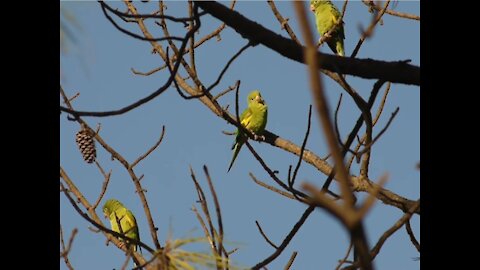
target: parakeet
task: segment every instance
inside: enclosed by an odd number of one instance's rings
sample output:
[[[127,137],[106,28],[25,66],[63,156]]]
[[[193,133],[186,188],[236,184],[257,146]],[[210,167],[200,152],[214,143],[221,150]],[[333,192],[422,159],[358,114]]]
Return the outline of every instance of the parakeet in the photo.
[[[240,116],[240,121],[242,125],[256,136],[261,135],[266,127],[267,122],[268,108],[259,91],[255,90],[248,95],[247,100],[248,106],[243,112]],[[231,162],[228,169],[229,172],[241,148],[247,139],[247,136],[238,129],[237,128],[235,141],[232,147],[233,152],[233,156]]]
[[[138,228],[136,220],[132,212],[128,209],[121,203],[117,200],[113,199],[108,199],[105,203],[103,207],[103,211],[105,218],[109,218],[111,226],[111,230],[116,231],[114,232],[122,233],[126,236],[136,240],[140,241],[140,237]],[[134,245],[134,250],[137,251],[137,247],[138,246]],[[118,224],[120,224],[122,230],[120,231]]]
[[[341,14],[333,3],[329,0],[310,0],[310,9],[314,12],[315,16],[317,29],[320,35],[323,36],[328,33],[333,26],[337,23],[341,16]],[[344,49],[344,41],[345,37],[344,32],[343,21],[338,24],[336,29],[328,36],[326,41],[331,50],[335,53],[341,56],[345,56]]]

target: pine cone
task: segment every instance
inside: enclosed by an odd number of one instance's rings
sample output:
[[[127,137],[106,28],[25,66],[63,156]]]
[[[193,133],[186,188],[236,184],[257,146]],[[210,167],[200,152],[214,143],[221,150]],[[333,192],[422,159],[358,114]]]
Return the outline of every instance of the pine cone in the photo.
[[[83,129],[76,133],[76,141],[84,160],[88,163],[92,163],[95,161],[96,157],[96,152],[95,143],[93,139],[93,137],[89,132],[88,130],[84,129]]]

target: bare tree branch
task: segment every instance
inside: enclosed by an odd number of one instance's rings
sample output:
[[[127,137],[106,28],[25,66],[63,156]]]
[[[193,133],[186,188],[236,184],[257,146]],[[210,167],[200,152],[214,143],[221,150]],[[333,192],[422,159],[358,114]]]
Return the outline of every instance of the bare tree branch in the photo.
[[[420,244],[415,237],[415,236],[411,227],[410,220],[409,218],[406,222],[406,226],[405,226],[407,233],[409,236],[411,241],[417,250],[419,253],[420,251]]]
[[[397,83],[420,85],[420,71],[419,67],[408,64],[404,61],[391,62],[387,62],[369,59],[360,59],[330,55],[330,54],[317,53],[320,59],[317,67],[335,72],[357,76],[368,79],[380,79]],[[239,13],[231,10],[224,6],[216,2],[194,1],[198,6],[216,18],[224,22],[245,38],[257,43],[261,44],[288,58],[301,63],[306,63],[304,53],[305,47],[299,45],[294,41],[281,36],[248,19]]]
[[[390,0],[387,0],[385,5],[383,9],[380,12],[373,20],[369,27],[367,29],[362,35],[354,49],[350,57],[355,58],[361,46],[366,39],[372,35],[374,29],[385,13],[387,9],[390,2]]]
[[[69,260],[68,255],[72,247],[73,241],[75,237],[78,232],[78,229],[76,228],[73,229],[70,237],[67,246],[65,246],[64,241],[62,226],[60,223],[60,240],[62,249],[59,256],[63,258],[66,265],[70,270],[72,270],[74,269]]]
[[[185,27],[187,23],[187,21],[193,21],[197,19],[197,16],[193,16],[186,18],[182,18],[161,14],[163,15],[149,14],[133,14],[125,12],[119,12],[118,10],[114,9],[108,5],[103,1],[98,1],[101,6],[105,9],[111,12],[120,17],[126,18],[145,19],[166,19],[174,22],[178,22],[183,23]],[[198,15],[199,17],[205,15],[205,13],[199,13]]]
[[[104,195],[108,186],[109,180],[110,182],[111,173],[112,171],[110,170],[108,174],[106,174],[101,166],[98,162],[99,161],[95,161],[96,164],[104,177],[104,182],[103,182],[101,191],[96,201],[93,206],[93,210],[95,210],[98,206]]]
[[[292,178],[289,177],[289,185],[293,190],[293,185],[294,185],[297,174],[301,164],[302,158],[303,160],[303,155],[306,145],[310,131],[311,123],[312,109],[312,105],[310,105],[309,108],[308,121],[307,128],[303,142],[301,147],[301,151],[299,157],[299,159],[295,168]]]
[[[417,15],[400,12],[389,9],[388,8],[385,12],[385,13],[395,16],[403,18],[416,20],[420,21],[420,16]],[[383,8],[376,5],[375,5],[374,1],[370,0],[362,0],[363,3],[369,7],[372,8],[376,9],[377,11],[381,11],[382,9]]]
[[[289,270],[291,267],[298,253],[295,251],[294,251],[291,256],[289,260],[284,268],[284,270]]]
[[[398,221],[381,236],[376,244],[372,249],[370,253],[371,253],[371,256],[372,260],[377,256],[380,251],[381,248],[387,239],[405,224],[407,220],[409,220],[414,212],[417,210],[415,209],[420,207],[420,200],[418,200]],[[359,266],[357,265],[359,264],[355,263],[347,267],[343,268],[343,270],[350,270],[355,269]]]
[[[291,28],[288,23],[288,18],[286,19],[282,16],[276,7],[275,3],[271,0],[267,0],[268,5],[271,7],[272,11],[277,19],[280,23],[281,25],[281,29],[286,29],[284,30],[288,33],[292,40],[294,40],[297,44],[301,45],[301,43],[300,42]]]
[[[266,235],[260,225],[258,221],[256,219],[255,221],[256,225],[260,233],[268,244],[270,244],[274,249],[278,249],[278,246],[273,243]]]
[[[138,163],[144,159],[150,154],[160,145],[163,140],[163,139],[165,132],[165,126],[162,126],[162,131],[159,139],[146,153],[142,155],[138,158],[131,164],[131,168],[134,168]]]
[[[305,211],[289,233],[278,248],[277,250],[268,257],[251,268],[253,270],[258,270],[267,265],[276,258],[280,255],[290,242],[309,216],[313,211],[316,207],[309,206]]]
[[[347,251],[343,259],[339,261],[339,263],[335,269],[335,270],[339,270],[342,265],[346,262],[349,255],[353,247],[353,243],[351,240],[349,246],[347,249]]]
[[[163,68],[164,70],[167,66],[167,64],[165,64],[157,68],[151,70],[147,72],[142,72],[138,71],[133,68],[131,68],[131,70],[134,74],[138,75],[147,76],[152,75],[152,74],[162,70]]]
[[[380,250],[387,239],[399,229],[407,222],[418,207],[420,207],[420,200],[418,200],[413,207],[408,210],[395,224],[383,234],[375,245],[372,249],[371,254],[372,252],[372,259],[374,259],[380,251]]]
[[[220,206],[215,189],[208,171],[208,168],[204,165],[203,167],[207,180],[213,199],[215,207],[217,218],[217,222],[219,230],[218,245],[218,254],[221,254],[223,249],[223,236],[224,238],[223,224]],[[227,255],[228,257],[228,254],[224,254]]]

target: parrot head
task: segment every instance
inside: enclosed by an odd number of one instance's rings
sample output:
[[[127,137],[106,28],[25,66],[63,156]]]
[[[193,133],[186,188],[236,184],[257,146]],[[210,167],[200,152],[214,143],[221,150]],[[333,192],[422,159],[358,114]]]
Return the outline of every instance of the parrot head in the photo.
[[[107,218],[108,218],[112,212],[113,212],[120,207],[124,206],[117,200],[113,199],[110,199],[106,201],[103,207],[103,213],[106,219]]]
[[[256,103],[264,104],[264,101],[262,97],[260,92],[257,90],[255,90],[251,92],[250,93],[247,98],[248,98],[247,102],[249,103],[247,104]]]
[[[322,4],[324,4],[330,1],[326,0],[311,0],[310,3],[310,10],[314,12],[316,11],[314,10]]]

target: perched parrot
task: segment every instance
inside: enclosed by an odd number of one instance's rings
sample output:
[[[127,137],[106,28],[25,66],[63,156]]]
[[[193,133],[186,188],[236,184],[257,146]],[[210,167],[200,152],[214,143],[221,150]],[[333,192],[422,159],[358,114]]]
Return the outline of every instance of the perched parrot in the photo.
[[[310,9],[314,12],[315,16],[317,29],[320,35],[323,36],[327,34],[333,26],[337,23],[341,16],[341,14],[333,3],[329,0],[310,0]],[[331,50],[335,53],[341,56],[345,56],[344,49],[344,41],[345,37],[344,32],[343,21],[338,24],[336,29],[328,36],[326,41]]]
[[[108,199],[103,207],[103,211],[105,218],[109,218],[111,226],[111,230],[116,231],[114,232],[122,233],[126,236],[136,240],[140,241],[140,237],[138,228],[136,220],[132,212],[128,209],[124,207],[124,205],[117,200],[113,199]],[[134,245],[134,250],[137,251],[137,247],[138,246]],[[122,230],[119,229],[119,223]]]
[[[248,106],[243,112],[240,116],[240,121],[243,126],[255,135],[256,137],[262,134],[266,126],[267,122],[268,108],[259,91],[254,89],[248,96],[247,100]],[[233,156],[231,162],[229,166],[228,170],[229,172],[241,148],[247,139],[247,136],[241,132],[241,130],[237,129],[235,141],[232,147],[233,152]]]

